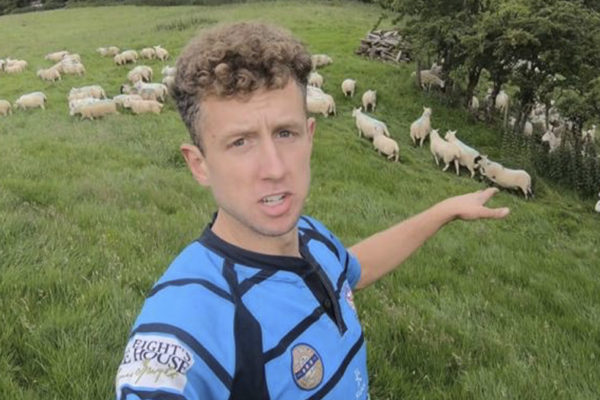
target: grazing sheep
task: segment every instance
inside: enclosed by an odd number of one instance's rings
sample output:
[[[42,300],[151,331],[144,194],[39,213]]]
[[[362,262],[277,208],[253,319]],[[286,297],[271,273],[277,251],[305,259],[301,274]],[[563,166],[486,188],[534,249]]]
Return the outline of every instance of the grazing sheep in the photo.
[[[353,109],[352,115],[355,119],[356,125],[358,130],[358,134],[359,138],[364,135],[367,138],[371,139],[378,135],[383,133],[385,135],[389,137],[391,136],[387,127],[385,123],[367,115],[362,112],[362,107]]]
[[[89,104],[84,105],[78,108],[78,111],[81,115],[81,119],[88,118],[92,120],[95,118],[101,117],[112,114],[118,114],[115,101],[110,100],[102,100],[93,102]]]
[[[126,50],[118,54],[113,57],[114,62],[118,65],[123,65],[127,63],[135,63],[139,57],[138,58],[138,53],[134,50]]]
[[[68,97],[69,101],[89,97],[95,98],[102,99],[106,98],[106,94],[104,90],[101,86],[97,85],[90,85],[86,86],[77,88],[71,88]]]
[[[155,51],[156,55],[156,58],[162,61],[166,61],[169,57],[169,54],[167,50],[158,45],[153,47]]]
[[[590,128],[586,130],[582,130],[582,137],[584,141],[587,141],[594,142],[595,140],[596,125],[594,123]]]
[[[12,114],[12,108],[10,102],[6,100],[0,99],[0,115],[6,116],[10,114]]]
[[[156,52],[154,48],[143,48],[140,52],[139,54],[141,58],[153,59],[156,58]]]
[[[130,108],[134,114],[147,113],[151,113],[160,114],[163,104],[153,100],[136,100],[126,99],[123,104],[125,108]]]
[[[162,75],[165,76],[175,76],[176,74],[176,67],[166,66],[161,70]]]
[[[0,70],[2,70],[3,72],[6,62],[4,59],[0,59]]]
[[[7,73],[18,73],[22,72],[26,69],[28,65],[27,61],[23,60],[21,60],[7,59],[4,67],[4,71]]]
[[[501,89],[495,99],[494,105],[496,109],[504,115],[504,120],[506,125],[509,105],[509,97],[505,91]]]
[[[139,65],[129,71],[127,75],[127,79],[133,83],[135,83],[141,80],[145,82],[150,82],[153,78],[153,71],[151,67],[143,65]]]
[[[523,134],[526,136],[531,136],[533,133],[533,124],[528,120],[524,123]],[[513,130],[516,123],[516,118],[511,116],[509,119],[509,127]]]
[[[120,95],[114,96],[112,100],[118,105],[124,108],[129,108],[130,101],[133,100],[143,100],[141,96],[136,94],[122,94]],[[125,104],[127,101],[127,107]]]
[[[69,63],[63,63],[62,68],[62,72],[65,74],[71,74],[80,76],[84,75],[86,71],[84,66],[82,65],[84,64],[76,63],[75,64]]]
[[[45,104],[47,101],[45,94],[41,92],[34,92],[26,94],[21,96],[16,100],[15,104],[15,108],[21,108],[24,110],[28,108],[34,108],[39,107],[45,110]]]
[[[353,98],[355,90],[356,86],[356,80],[350,79],[346,79],[342,82],[341,87],[345,97],[349,96]]]
[[[323,84],[323,78],[318,72],[314,71],[310,73],[308,79],[308,85],[316,87],[321,88]]]
[[[61,62],[66,63],[71,63],[75,64],[77,63],[81,63],[81,59],[80,55],[75,53],[71,54],[70,53],[65,55],[64,55],[61,60]]]
[[[52,81],[61,80],[61,76],[60,72],[56,69],[51,67],[52,68],[45,69],[41,69],[37,71],[37,76],[41,78],[43,80]]]
[[[53,62],[57,62],[61,60],[62,60],[65,55],[69,54],[69,51],[63,50],[64,51],[59,51],[47,54],[44,58]]]
[[[314,94],[314,91],[312,95],[307,95],[307,108],[309,112],[314,113],[320,113],[327,117],[331,114],[335,115],[336,112],[335,107],[335,103],[333,97],[323,92],[319,94]]]
[[[493,182],[504,188],[515,189],[521,189],[526,199],[527,199],[529,195],[533,195],[531,187],[531,176],[524,170],[515,170],[503,167],[501,164],[491,161],[485,156],[481,156],[479,162],[481,174],[485,176]]]
[[[380,134],[376,134],[373,138],[373,144],[378,153],[386,155],[388,160],[394,159],[397,163],[399,156],[399,147],[396,141],[392,139],[387,137],[381,132]],[[376,129],[382,130],[381,126],[377,125]]]
[[[327,55],[323,54],[315,54],[311,56],[312,70],[313,68],[313,70],[321,66],[325,66],[332,63],[333,62],[332,58]]]
[[[103,100],[97,98],[91,97],[86,97],[84,98],[73,99],[69,101],[69,111],[70,109],[69,115],[72,116],[77,115],[75,114],[80,114],[79,109],[83,106],[97,102],[99,102]]]
[[[435,74],[429,70],[420,70],[421,86],[422,90],[423,89],[427,88],[428,92],[431,88],[431,86],[436,86],[440,88],[445,88],[445,81]]]
[[[362,104],[366,112],[370,111],[369,110],[369,106],[371,106],[371,111],[374,112],[375,110],[377,98],[376,94],[376,90],[368,90],[366,91],[365,91],[362,97]]]
[[[451,162],[454,162],[457,176],[459,173],[459,160],[461,153],[459,146],[457,144],[448,142],[441,138],[437,130],[435,129],[430,132],[430,150],[434,158],[437,165],[439,166],[439,157],[443,160],[445,164],[443,171],[447,170]]]
[[[427,107],[423,107],[423,112],[422,116],[411,124],[410,129],[410,136],[415,146],[418,138],[420,141],[419,146],[422,147],[424,141],[429,134],[431,130],[431,123],[430,116],[431,118],[432,109]]]
[[[136,89],[137,93],[141,95],[143,90],[151,90],[155,92],[155,98],[163,102],[168,94],[168,90],[167,86],[161,83],[146,83],[139,81],[133,85],[135,89]]]
[[[443,68],[442,64],[437,64],[437,62],[434,62],[431,67],[429,71],[433,74],[439,77],[441,77],[442,72],[442,68]]]
[[[474,178],[475,171],[479,166],[478,161],[480,157],[480,153],[476,150],[465,144],[456,137],[456,130],[454,131],[447,131],[445,136],[445,140],[458,146],[460,150],[460,155],[458,159],[459,164],[467,168],[471,173],[471,178]]]
[[[175,77],[170,75],[167,75],[162,79],[162,83],[166,86],[169,92],[171,92],[174,86],[175,81]]]
[[[95,50],[100,54],[100,55],[105,57],[108,56],[114,57],[116,55],[120,52],[119,48],[115,46],[110,46],[106,48],[105,47],[101,47]]]

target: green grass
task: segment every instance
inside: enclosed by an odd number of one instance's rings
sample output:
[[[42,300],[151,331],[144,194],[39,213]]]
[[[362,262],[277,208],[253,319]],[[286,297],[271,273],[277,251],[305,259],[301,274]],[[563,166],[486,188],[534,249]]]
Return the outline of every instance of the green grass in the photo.
[[[0,123],[0,399],[96,399],[112,397],[114,377],[130,328],[149,288],[179,251],[200,234],[215,208],[211,196],[194,182],[177,149],[188,134],[170,102],[159,116],[122,114],[95,122],[69,118],[66,94],[71,87],[100,83],[111,96],[117,94],[129,67],[118,67],[95,52],[96,47],[110,45],[134,49],[160,44],[176,56],[194,33],[216,22],[249,19],[277,22],[291,29],[314,52],[331,54],[335,63],[322,69],[326,91],[334,95],[339,113],[336,118],[319,118],[313,157],[313,187],[305,211],[323,221],[349,245],[448,196],[486,187],[484,183],[437,170],[426,148],[412,148],[408,134],[410,123],[420,115],[423,104],[433,108],[433,127],[458,130],[458,137],[494,158],[500,155],[500,132],[472,121],[462,110],[445,108],[435,95],[420,94],[409,78],[414,66],[396,66],[368,61],[353,54],[360,40],[379,17],[379,8],[351,2],[317,3],[270,2],[228,6],[155,8],[147,7],[80,8],[0,17],[1,57],[25,58],[30,68],[21,75],[0,74],[0,97],[13,101],[23,93],[42,89],[48,96],[48,110],[18,111]],[[599,215],[592,213],[593,203],[580,201],[576,196],[538,178],[533,202],[503,191],[491,201],[492,206],[509,206],[513,213],[503,221],[456,222],[446,227],[393,274],[355,296],[367,340],[372,399],[595,399],[600,397],[600,344]],[[377,117],[387,122],[401,149],[401,164],[391,163],[377,156],[370,143],[358,138],[350,111],[360,98],[344,99],[339,85],[346,76],[358,79],[358,94],[370,87],[378,91]],[[85,77],[67,77],[58,83],[44,83],[35,77],[36,69],[50,65],[43,55],[61,48],[80,53],[87,70]],[[158,76],[164,63],[149,61]]]

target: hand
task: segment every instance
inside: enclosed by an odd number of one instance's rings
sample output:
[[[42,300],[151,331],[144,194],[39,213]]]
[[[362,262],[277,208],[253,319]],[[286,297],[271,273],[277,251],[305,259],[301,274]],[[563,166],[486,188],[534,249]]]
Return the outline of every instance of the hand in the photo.
[[[498,208],[489,208],[484,205],[491,197],[500,190],[496,188],[489,188],[487,189],[478,191],[446,199],[437,205],[441,207],[454,218],[458,218],[464,220],[471,220],[483,218],[487,218],[498,219],[506,217],[510,211],[508,207]]]

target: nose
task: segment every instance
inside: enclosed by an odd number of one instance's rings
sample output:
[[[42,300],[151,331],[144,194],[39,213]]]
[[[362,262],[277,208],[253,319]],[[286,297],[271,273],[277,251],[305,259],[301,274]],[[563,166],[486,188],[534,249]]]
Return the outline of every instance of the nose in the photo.
[[[271,136],[269,139],[262,141],[262,148],[260,154],[260,171],[262,179],[273,180],[280,180],[285,174],[286,169],[284,159],[284,155],[281,148],[277,146],[277,144]]]

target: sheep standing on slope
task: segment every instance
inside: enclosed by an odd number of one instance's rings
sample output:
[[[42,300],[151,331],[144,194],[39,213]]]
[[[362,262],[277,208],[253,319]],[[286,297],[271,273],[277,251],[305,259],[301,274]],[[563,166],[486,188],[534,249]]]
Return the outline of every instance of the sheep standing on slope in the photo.
[[[78,111],[81,115],[81,119],[88,118],[92,121],[94,118],[103,117],[112,114],[118,114],[115,102],[109,99],[107,100],[101,100],[90,103],[79,107]]]
[[[125,108],[130,108],[134,114],[148,113],[152,113],[159,114],[163,106],[161,103],[153,100],[134,100],[126,99],[123,104]]]
[[[332,58],[327,55],[323,54],[315,54],[311,56],[312,69],[315,70],[316,68],[330,64],[333,62]]]
[[[430,134],[430,150],[434,158],[437,165],[439,166],[439,157],[443,160],[445,164],[443,171],[447,170],[451,162],[454,162],[457,176],[459,173],[459,160],[461,153],[460,149],[457,144],[448,142],[441,138],[437,130],[433,129]]]
[[[595,206],[595,210],[596,212],[600,213],[600,201],[598,201]],[[599,195],[600,197],[600,192]]]
[[[429,70],[420,70],[421,86],[422,90],[426,88],[429,92],[432,86],[436,86],[440,88],[445,88],[445,81],[435,74]]]
[[[475,170],[479,167],[478,161],[480,157],[480,153],[476,150],[470,147],[459,140],[456,136],[456,130],[454,131],[447,131],[445,136],[445,140],[458,146],[460,150],[459,164],[467,168],[471,173],[471,178],[473,178],[475,174]]]
[[[495,108],[503,114],[505,123],[506,125],[508,112],[509,104],[509,97],[504,90],[500,90],[500,91],[496,97],[494,102]]]
[[[366,112],[370,111],[369,110],[369,106],[371,106],[371,111],[374,112],[375,110],[377,98],[376,94],[376,90],[368,90],[363,94],[362,99],[362,104]]]
[[[335,103],[332,96],[315,87],[309,86],[307,88],[307,108],[309,112],[314,113],[320,113],[327,117],[332,114],[335,115],[336,113]]]
[[[342,82],[341,87],[345,97],[349,96],[353,98],[354,94],[356,86],[356,80],[350,79],[346,79]]]
[[[119,65],[123,65],[130,62],[135,63],[139,57],[137,52],[134,50],[126,50],[118,54],[113,57],[115,64]]]
[[[422,116],[411,124],[410,131],[410,136],[415,146],[417,139],[420,140],[419,146],[422,147],[424,141],[429,134],[431,130],[431,121],[430,119],[432,111],[431,108],[423,107],[423,112]]]
[[[120,50],[118,47],[114,46],[110,46],[106,48],[104,47],[97,48],[96,51],[101,54],[100,55],[104,57],[109,56],[113,57],[119,54]]]
[[[393,161],[397,162],[399,157],[399,147],[396,141],[392,139],[387,137],[383,134],[383,130],[381,126],[377,125],[376,129],[382,131],[373,137],[373,144],[378,153],[386,155],[388,160],[394,159]]]
[[[155,49],[151,48],[143,48],[140,52],[139,54],[141,58],[152,59],[156,58],[156,53]]]
[[[24,110],[28,108],[34,108],[39,107],[45,110],[45,104],[47,101],[45,94],[41,92],[34,92],[26,94],[21,96],[16,100],[15,104],[15,108],[21,108]]]
[[[0,99],[0,115],[6,116],[10,114],[12,114],[12,108],[10,102],[6,100]]]
[[[64,51],[59,51],[51,53],[49,53],[44,57],[45,59],[53,62],[57,62],[63,59],[64,56],[69,54],[69,51],[63,50]]]
[[[491,161],[486,156],[482,156],[479,160],[480,170],[481,174],[500,186],[509,189],[521,189],[526,199],[527,199],[529,195],[533,195],[531,187],[531,177],[525,170],[515,170],[503,167],[501,164]]]
[[[541,136],[541,141],[543,142],[547,142],[549,145],[549,152],[552,152],[559,148],[561,144],[561,137],[560,137],[555,134],[553,129],[549,129],[551,130],[546,131],[542,137]]]
[[[363,113],[361,107],[353,109],[352,115],[355,119],[356,125],[358,130],[358,134],[359,138],[364,135],[367,138],[372,139],[378,135],[383,134],[389,137],[391,136],[387,127],[385,123],[369,116]]]
[[[478,98],[476,96],[472,96],[468,106],[470,111],[475,114],[478,110],[480,105],[479,102]]]
[[[308,81],[308,85],[316,87],[321,88],[323,84],[323,78],[318,72],[314,71],[313,71],[309,73]]]

